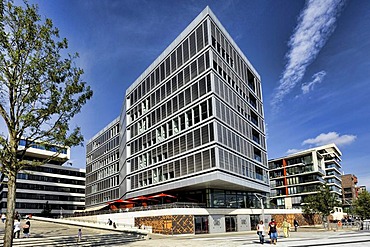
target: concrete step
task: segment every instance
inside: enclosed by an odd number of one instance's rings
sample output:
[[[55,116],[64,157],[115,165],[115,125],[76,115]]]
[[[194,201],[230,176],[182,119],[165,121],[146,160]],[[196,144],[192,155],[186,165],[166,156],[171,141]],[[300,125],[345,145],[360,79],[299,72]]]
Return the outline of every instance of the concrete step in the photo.
[[[131,242],[144,240],[142,236],[131,234],[124,234],[120,233],[120,234],[113,233],[111,234],[83,235],[81,241],[77,243],[77,236],[63,236],[53,237],[35,238],[29,237],[31,238],[14,239],[13,246],[31,247],[32,246],[77,246],[116,246]],[[2,245],[3,241],[0,241],[0,246]]]

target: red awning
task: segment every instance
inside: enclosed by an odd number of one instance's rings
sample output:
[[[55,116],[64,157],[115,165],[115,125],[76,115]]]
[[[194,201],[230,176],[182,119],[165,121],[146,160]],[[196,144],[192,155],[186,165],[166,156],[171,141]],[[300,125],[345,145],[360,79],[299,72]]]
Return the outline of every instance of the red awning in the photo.
[[[119,200],[115,200],[114,202],[121,203],[135,203],[129,200],[117,199]]]
[[[132,198],[128,200],[135,201],[141,201],[139,200],[143,201],[151,199],[150,198],[143,196],[139,196],[134,198]]]
[[[169,194],[162,193],[155,195],[147,197],[149,198],[157,198],[164,197],[175,198],[177,197]]]
[[[151,197],[141,196],[137,196],[139,197],[132,198],[127,200],[134,201],[149,201],[147,200],[154,201],[158,201],[156,200]]]
[[[107,202],[107,204],[122,203],[136,203],[134,202],[129,200],[117,199],[119,200],[110,201],[112,202]]]

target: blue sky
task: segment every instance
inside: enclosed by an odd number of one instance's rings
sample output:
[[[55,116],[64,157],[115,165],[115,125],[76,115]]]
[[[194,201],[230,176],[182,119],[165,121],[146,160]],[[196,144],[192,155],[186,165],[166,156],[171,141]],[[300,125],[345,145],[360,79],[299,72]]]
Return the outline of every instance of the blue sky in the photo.
[[[125,92],[127,88],[208,4],[261,76],[267,133],[268,154],[269,158],[277,158],[292,152],[334,142],[342,152],[342,166],[345,173],[355,174],[359,179],[359,185],[366,185],[370,190],[370,82],[370,1],[355,0],[349,1],[317,1],[309,2],[297,0],[211,1],[198,0],[190,1],[165,1],[153,0],[149,1],[57,0],[31,0],[39,5],[41,15],[51,18],[60,30],[61,35],[69,40],[69,52],[79,52],[80,58],[75,63],[85,70],[84,78],[94,91],[94,96],[75,119],[71,125],[80,125],[86,141],[119,115]],[[74,167],[85,168],[85,148],[72,148],[72,161]]]

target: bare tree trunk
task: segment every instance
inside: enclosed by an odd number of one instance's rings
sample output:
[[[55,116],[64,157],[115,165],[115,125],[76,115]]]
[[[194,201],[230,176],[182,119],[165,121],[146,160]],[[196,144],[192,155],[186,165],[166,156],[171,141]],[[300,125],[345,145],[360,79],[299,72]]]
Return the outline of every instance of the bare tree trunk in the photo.
[[[10,247],[12,246],[13,238],[13,231],[15,214],[15,210],[16,192],[16,174],[12,174],[8,176],[8,181],[7,185],[8,189],[7,198],[7,204],[6,221],[5,226],[4,243],[4,247]]]

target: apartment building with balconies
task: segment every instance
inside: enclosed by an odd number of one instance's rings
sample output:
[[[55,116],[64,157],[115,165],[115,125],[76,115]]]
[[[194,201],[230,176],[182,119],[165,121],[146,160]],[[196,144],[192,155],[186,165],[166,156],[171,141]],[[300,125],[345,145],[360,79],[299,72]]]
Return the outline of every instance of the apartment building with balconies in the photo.
[[[307,195],[311,195],[317,193],[319,185],[327,184],[332,192],[338,195],[338,198],[341,194],[341,167],[340,160],[341,152],[335,144],[331,144],[305,150],[279,158],[268,160],[271,190],[271,201],[279,208],[301,208],[301,204],[303,200]]]

